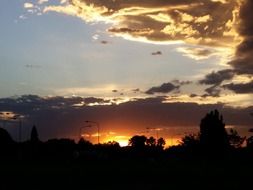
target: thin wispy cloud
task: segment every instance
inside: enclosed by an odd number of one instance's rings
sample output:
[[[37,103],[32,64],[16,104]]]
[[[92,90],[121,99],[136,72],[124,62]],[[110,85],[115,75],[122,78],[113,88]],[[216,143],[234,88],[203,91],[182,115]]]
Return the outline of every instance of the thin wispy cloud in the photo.
[[[216,51],[213,49],[202,48],[196,47],[181,47],[177,48],[177,51],[183,53],[183,55],[192,59],[194,59],[198,61],[199,60],[203,60],[208,59],[216,54]]]

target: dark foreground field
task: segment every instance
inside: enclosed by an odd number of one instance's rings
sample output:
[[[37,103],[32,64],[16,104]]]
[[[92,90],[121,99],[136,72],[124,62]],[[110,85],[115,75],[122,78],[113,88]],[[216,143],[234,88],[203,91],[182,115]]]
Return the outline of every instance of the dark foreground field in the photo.
[[[241,189],[247,187],[252,187],[252,179],[253,163],[249,160],[237,160],[221,159],[216,161],[203,159],[190,160],[184,159],[171,159],[158,161],[150,160],[137,160],[133,161],[127,160],[115,161],[92,161],[88,162],[76,161],[25,161],[18,161],[14,162],[10,161],[2,162],[0,166],[0,177],[1,181],[0,186],[0,190],[19,189],[72,189],[102,189],[100,190],[111,189],[119,190],[128,189],[143,189],[147,190],[160,189],[176,189],[180,188],[191,189]]]

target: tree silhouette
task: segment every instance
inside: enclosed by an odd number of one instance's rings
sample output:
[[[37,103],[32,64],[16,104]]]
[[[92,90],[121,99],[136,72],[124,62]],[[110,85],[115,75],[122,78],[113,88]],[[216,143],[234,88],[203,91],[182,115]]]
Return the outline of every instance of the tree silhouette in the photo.
[[[220,151],[225,149],[228,148],[229,144],[228,136],[225,129],[225,124],[223,121],[223,116],[219,114],[220,113],[216,110],[209,112],[201,121],[200,126],[200,142],[204,149],[209,150],[211,150]]]
[[[108,142],[101,144],[101,146],[106,147],[116,148],[120,148],[120,144],[116,141],[108,141]]]
[[[200,143],[199,136],[200,135],[190,134],[185,136],[181,139],[180,145],[187,148],[194,148],[198,147]]]
[[[13,153],[13,150],[15,142],[12,139],[10,135],[5,129],[1,128],[0,129],[0,159],[3,156],[9,155]]]
[[[155,138],[151,136],[151,137],[146,140],[146,144],[149,146],[153,146],[152,147],[156,145],[156,139]]]
[[[246,139],[246,137],[241,137],[236,130],[232,129],[231,128],[228,134],[228,138],[230,145],[234,147],[235,148],[240,148]]]
[[[86,140],[82,137],[81,137],[78,142],[79,145],[86,146],[87,145],[88,146],[92,146],[92,143],[91,142]]]
[[[145,146],[146,140],[147,142],[147,137],[145,136],[141,136],[135,135],[137,136],[133,136],[130,140],[129,138],[129,145],[133,147],[134,148],[141,149],[139,148],[144,148]]]
[[[164,147],[166,143],[166,142],[162,137],[158,139],[157,142],[157,146],[163,148],[164,148]]]
[[[32,130],[31,131],[31,139],[30,137],[31,142],[38,142],[39,141],[38,134],[36,127],[37,126],[33,126]]]
[[[10,135],[5,129],[1,128],[0,129],[0,144],[8,144],[13,142],[13,141]]]
[[[250,136],[250,137],[246,139],[247,147],[248,148],[253,149],[253,136]]]

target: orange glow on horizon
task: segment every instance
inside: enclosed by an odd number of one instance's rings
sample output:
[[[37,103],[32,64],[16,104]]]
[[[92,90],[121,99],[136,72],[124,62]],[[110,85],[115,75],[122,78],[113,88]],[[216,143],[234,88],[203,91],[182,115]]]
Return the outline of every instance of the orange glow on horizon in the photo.
[[[110,137],[105,138],[103,141],[104,143],[113,142],[113,141],[118,142],[121,147],[128,146],[129,139],[131,138],[130,136],[118,135],[119,136],[115,135],[117,136],[111,135],[107,135]]]
[[[165,148],[170,148],[168,147],[179,145],[180,143],[181,138],[179,137],[175,137],[177,138],[166,138],[165,141],[166,141]]]
[[[133,121],[117,120],[102,122],[101,125],[101,129],[99,135],[100,139],[100,143],[117,142],[122,146],[127,146],[130,138],[136,135],[143,135],[149,138],[152,136],[156,139],[162,138],[166,141],[165,148],[166,148],[180,144],[181,139],[186,135],[198,132],[198,127],[192,126],[183,127],[179,127],[167,125],[166,126],[160,125],[150,125],[149,127],[145,127],[140,123],[134,123]],[[96,128],[88,128],[83,131],[82,137],[96,145],[98,143],[97,138],[98,134],[97,133]],[[131,126],[131,128],[128,127]]]
[[[129,146],[128,145],[128,140],[121,140],[117,141],[121,147]]]

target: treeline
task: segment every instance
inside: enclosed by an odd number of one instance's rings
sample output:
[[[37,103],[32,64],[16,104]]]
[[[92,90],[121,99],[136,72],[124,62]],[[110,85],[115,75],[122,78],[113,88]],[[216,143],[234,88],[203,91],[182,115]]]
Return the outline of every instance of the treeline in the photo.
[[[71,139],[51,139],[45,142],[40,141],[38,133],[35,126],[32,129],[30,139],[22,143],[18,143],[13,140],[6,130],[0,128],[0,159],[39,160],[92,160],[121,160],[131,159],[162,160],[173,157],[181,158],[212,157],[210,158],[225,156],[229,156],[233,155],[234,158],[243,157],[253,158],[253,137],[248,138],[240,136],[235,130],[231,129],[227,132],[222,116],[216,109],[207,114],[200,122],[200,129],[198,134],[189,134],[182,138],[180,144],[164,149],[166,143],[163,138],[156,139],[153,137],[140,136],[136,135],[129,139],[129,146],[125,147],[120,147],[119,143],[115,141],[101,144],[93,144],[82,138],[77,143]]]

